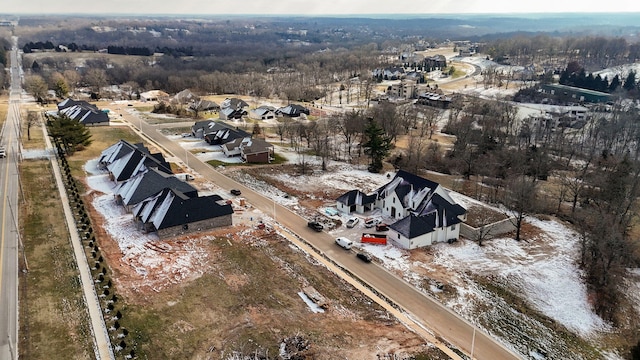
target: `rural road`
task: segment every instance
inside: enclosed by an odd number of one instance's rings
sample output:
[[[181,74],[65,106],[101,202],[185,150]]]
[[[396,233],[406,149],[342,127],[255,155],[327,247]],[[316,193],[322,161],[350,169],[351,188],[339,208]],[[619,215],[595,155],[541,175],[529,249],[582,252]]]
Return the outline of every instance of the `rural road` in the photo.
[[[334,244],[334,239],[327,232],[317,233],[306,227],[307,220],[301,217],[287,208],[220,173],[207,164],[202,162],[194,155],[163,135],[156,126],[150,125],[134,114],[123,112],[122,118],[134,127],[142,130],[145,136],[185,163],[195,172],[224,189],[239,188],[248,202],[257,209],[275,218],[278,224],[300,237],[331,259],[342,268],[346,269],[395,304],[402,310],[410,314],[414,321],[435,333],[439,337],[461,349],[469,355],[473,352],[473,358],[479,359],[496,360],[519,359],[520,357],[505,347],[492,337],[476,328],[455,313],[431,298],[420,292],[410,284],[375,264],[366,264],[358,259],[350,252],[346,251]]]
[[[11,85],[8,114],[2,129],[0,144],[6,148],[6,158],[0,158],[0,191],[2,199],[2,203],[0,207],[1,228],[0,241],[0,359],[18,359],[17,349],[18,323],[18,274],[19,270],[18,257],[20,241],[17,227],[18,221],[18,196],[19,180],[18,176],[19,148],[20,99],[21,91],[19,62],[17,56],[17,39],[14,37],[14,44],[11,53]]]

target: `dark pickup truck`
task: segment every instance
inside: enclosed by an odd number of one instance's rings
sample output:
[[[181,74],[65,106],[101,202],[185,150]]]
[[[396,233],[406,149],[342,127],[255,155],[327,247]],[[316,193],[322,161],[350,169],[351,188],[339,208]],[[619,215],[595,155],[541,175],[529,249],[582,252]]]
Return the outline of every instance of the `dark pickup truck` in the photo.
[[[323,225],[317,222],[313,221],[309,222],[308,223],[308,227],[318,232],[324,231],[323,230]]]

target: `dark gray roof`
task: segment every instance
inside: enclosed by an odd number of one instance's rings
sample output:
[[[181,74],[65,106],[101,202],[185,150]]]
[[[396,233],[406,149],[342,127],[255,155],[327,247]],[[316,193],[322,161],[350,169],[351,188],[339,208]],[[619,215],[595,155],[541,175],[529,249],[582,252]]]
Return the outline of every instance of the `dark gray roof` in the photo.
[[[248,106],[250,105],[243,100],[238,98],[228,98],[221,102],[221,108],[230,108],[236,110],[240,110],[246,107],[250,107]]]
[[[57,104],[59,113],[85,124],[108,123],[109,119],[108,114],[102,111],[96,106],[85,101],[77,101],[68,98]]]
[[[111,162],[104,162],[107,164],[107,168],[112,174],[114,178],[117,182],[123,181],[142,173],[149,168],[157,168],[167,173],[172,173],[170,166],[160,153],[154,154],[150,154],[137,148],[131,149],[131,144],[124,142],[122,143],[121,148],[129,151],[123,152],[122,156]],[[101,157],[101,163],[103,158],[105,156]],[[116,153],[117,148],[113,151]],[[148,151],[145,147],[144,149]]]
[[[120,196],[124,205],[134,205],[166,188],[178,191],[184,194],[188,197],[197,197],[197,189],[187,183],[180,180],[173,175],[154,168],[149,168],[146,172],[129,179],[119,185],[114,189],[114,193]]]
[[[135,216],[139,217],[145,223],[152,223],[156,230],[189,224],[195,222],[233,214],[233,210],[230,204],[219,205],[221,197],[217,195],[190,198],[177,191],[166,188],[157,194],[151,197],[146,199],[134,207],[133,212]]]
[[[273,148],[273,145],[264,140],[260,139],[254,139],[252,138],[245,142],[244,145],[241,145],[243,154],[247,155],[268,152]]]
[[[376,194],[367,195],[359,190],[351,190],[342,195],[335,200],[346,205],[346,206],[359,205],[365,205],[374,203],[376,198]]]
[[[102,151],[101,155],[99,159],[99,163],[105,164],[109,164],[130,153],[137,150],[142,152],[146,154],[150,154],[149,150],[141,143],[132,144],[124,140],[121,140],[117,143],[112,145],[108,148]]]
[[[251,135],[243,130],[233,127],[222,122],[214,122],[208,125],[209,129],[205,129],[204,134],[205,140],[210,144],[224,144],[239,138],[251,137]]]
[[[191,129],[194,134],[200,130],[202,130],[204,134],[209,128],[215,124],[215,122],[210,120],[207,120],[203,121],[199,121],[195,122]]]
[[[389,226],[389,228],[399,233],[406,238],[410,239],[432,232],[436,228],[435,223],[435,214],[429,214],[429,215],[420,217],[410,214],[410,215],[397,221]]]
[[[428,200],[439,185],[439,184],[403,170],[399,170],[392,181],[381,187],[376,192],[379,198],[384,199],[390,191],[396,193],[398,197],[403,203],[403,208],[412,208],[408,202],[415,197],[419,197],[419,204],[415,208],[419,208],[421,204]]]
[[[296,117],[301,115],[303,113],[307,115],[311,114],[310,113],[309,109],[303,106],[296,104],[290,104],[290,105],[280,108],[275,112],[292,117]]]

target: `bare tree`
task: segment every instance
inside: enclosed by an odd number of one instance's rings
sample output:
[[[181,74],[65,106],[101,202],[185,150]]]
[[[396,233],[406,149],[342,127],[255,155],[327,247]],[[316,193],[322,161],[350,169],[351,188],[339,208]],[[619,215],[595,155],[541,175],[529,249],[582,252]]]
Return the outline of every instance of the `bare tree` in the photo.
[[[88,70],[83,79],[91,86],[92,90],[97,98],[100,98],[101,89],[108,84],[108,78],[105,70],[96,68],[93,68]]]
[[[41,101],[46,96],[48,89],[47,84],[43,77],[39,75],[31,75],[25,78],[25,87],[28,92],[33,95],[36,100]]]
[[[27,139],[31,141],[30,132],[30,128],[35,125],[37,125],[40,121],[40,116],[38,112],[34,111],[28,111],[27,116]]]
[[[505,193],[505,204],[509,209],[511,213],[512,224],[516,227],[515,241],[520,241],[521,237],[521,232],[523,221],[527,215],[534,211],[537,197],[537,182],[533,179],[525,175],[517,175],[508,180],[507,190]]]

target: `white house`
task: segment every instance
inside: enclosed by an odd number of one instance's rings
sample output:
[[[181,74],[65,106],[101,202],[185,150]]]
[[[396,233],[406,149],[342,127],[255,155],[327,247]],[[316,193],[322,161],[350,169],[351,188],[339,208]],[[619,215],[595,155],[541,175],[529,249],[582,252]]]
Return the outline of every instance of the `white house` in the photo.
[[[459,235],[459,224],[466,219],[466,210],[452,199],[444,188],[437,183],[407,172],[401,169],[391,181],[374,192],[368,195],[356,190],[349,191],[337,199],[337,209],[347,213],[355,212],[364,213],[373,209],[380,209],[384,216],[397,220],[389,226],[387,240],[402,248],[411,249],[427,246],[433,243],[446,241],[450,239],[457,239]]]

